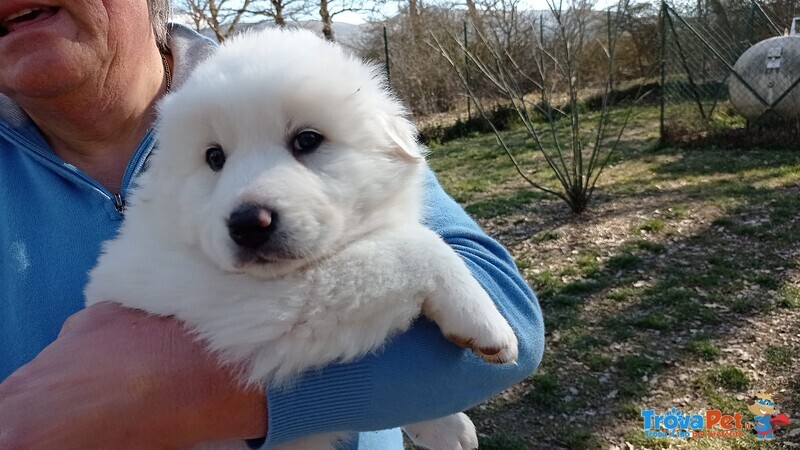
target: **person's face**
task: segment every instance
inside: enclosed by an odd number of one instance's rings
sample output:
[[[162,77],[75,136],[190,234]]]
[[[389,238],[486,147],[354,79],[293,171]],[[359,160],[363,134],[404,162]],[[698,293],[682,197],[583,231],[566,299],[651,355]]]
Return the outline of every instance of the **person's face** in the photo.
[[[97,88],[106,87],[115,80],[109,69],[128,71],[141,64],[148,52],[153,51],[154,46],[148,45],[153,40],[146,0],[0,0],[0,92],[10,96],[51,96],[66,92],[86,82],[95,83]]]

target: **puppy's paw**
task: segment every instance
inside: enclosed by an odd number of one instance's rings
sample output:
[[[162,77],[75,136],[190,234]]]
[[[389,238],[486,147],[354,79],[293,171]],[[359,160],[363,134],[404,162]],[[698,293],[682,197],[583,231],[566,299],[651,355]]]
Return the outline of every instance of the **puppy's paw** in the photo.
[[[468,338],[452,335],[446,336],[450,341],[463,348],[468,348],[485,361],[492,364],[503,364],[516,362],[518,355],[518,342],[512,330],[511,334],[501,337],[497,340],[497,344],[480,344],[476,342],[474,338]]]
[[[453,302],[442,302],[438,310],[423,309],[423,313],[434,320],[439,326],[446,338],[464,348],[469,348],[477,355],[489,363],[496,364],[511,363],[516,361],[518,356],[518,341],[513,330],[488,296],[481,291],[482,296],[478,296],[472,308],[467,309],[462,307],[463,303]]]
[[[472,450],[478,448],[478,440],[475,428],[469,417],[462,413],[459,413],[429,421],[404,426],[403,429],[415,445],[432,450]]]
[[[518,355],[518,342],[515,334],[511,328],[501,316],[502,323],[488,324],[473,331],[468,337],[463,335],[449,334],[445,337],[460,347],[471,349],[478,356],[487,362],[493,364],[503,364],[516,362]]]
[[[489,363],[496,364],[512,363],[516,361],[518,356],[518,343],[517,338],[513,330],[488,296],[481,289],[480,296],[473,297],[479,299],[474,310],[457,315],[451,315],[449,321],[439,323],[444,335],[450,340],[461,347],[470,349],[478,356]]]
[[[458,345],[472,350],[480,357],[489,363],[498,364],[516,362],[518,355],[518,343],[515,333],[487,293],[474,277],[463,267],[463,274],[456,271],[449,277],[444,277],[437,290],[422,303],[422,313],[436,322],[445,336]]]

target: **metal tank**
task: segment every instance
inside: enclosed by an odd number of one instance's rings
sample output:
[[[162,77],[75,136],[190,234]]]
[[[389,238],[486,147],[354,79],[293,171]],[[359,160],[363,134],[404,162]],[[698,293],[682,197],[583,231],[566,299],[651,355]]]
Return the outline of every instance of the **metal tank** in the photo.
[[[800,38],[795,27],[800,17],[796,17],[792,22],[791,30],[788,35],[766,39],[754,45],[742,54],[734,66],[734,70],[740,76],[741,80],[732,73],[728,80],[729,97],[736,110],[748,120],[756,120],[769,111],[774,112],[769,116],[785,119],[800,118]]]

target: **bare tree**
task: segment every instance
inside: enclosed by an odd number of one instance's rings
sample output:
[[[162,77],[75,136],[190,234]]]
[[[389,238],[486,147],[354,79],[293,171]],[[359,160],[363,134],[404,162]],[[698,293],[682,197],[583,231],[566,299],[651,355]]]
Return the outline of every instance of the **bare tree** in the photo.
[[[285,26],[285,20],[284,11],[286,6],[284,0],[271,0],[273,15],[275,24],[281,27]]]
[[[311,4],[306,0],[181,0],[176,6],[177,10],[186,14],[191,20],[196,30],[200,31],[206,27],[213,32],[218,41],[223,41],[237,31],[237,27],[247,20],[254,20],[258,18],[266,18],[279,26],[285,26],[287,20],[291,20],[308,14]]]
[[[391,86],[416,115],[425,115],[451,110],[465,103],[465,96],[457,78],[446,64],[437,64],[438,53],[425,42],[425,30],[437,30],[445,33],[462,31],[465,18],[462,11],[456,9],[436,6],[427,6],[417,3],[418,11],[413,15],[404,5],[396,15],[380,22],[374,22],[361,41],[360,54],[369,59],[386,63],[384,43],[384,27],[388,38],[388,50],[390,61]],[[454,44],[451,48],[453,52],[458,52],[458,46]]]
[[[481,33],[485,33],[485,30],[483,26],[483,16],[482,12],[479,12],[475,0],[466,0],[467,12],[467,16],[472,23],[475,28]],[[492,8],[486,8],[487,10]]]
[[[407,6],[403,5],[395,16],[374,24],[363,41],[362,55],[382,62],[386,60],[383,29],[387,32],[392,86],[417,116],[468,108],[465,92],[456,75],[447,65],[437,64],[438,52],[428,45],[428,31],[434,32],[448,45],[452,54],[461,53],[460,64],[464,61],[463,53],[455,43],[444,39],[448,34],[456,34],[462,41],[466,30],[469,51],[479,54],[486,51],[480,45],[468,8],[462,3],[426,5],[415,0],[410,0]],[[521,0],[474,0],[473,16],[479,17],[489,31],[487,39],[512,56],[523,67],[531,73],[536,71],[531,56],[531,44],[534,32],[538,27],[538,16],[520,8]],[[490,90],[490,83],[481,77],[472,77],[470,83],[476,94],[488,100],[497,93]],[[523,88],[532,89],[532,85],[522,77]]]
[[[623,22],[619,25],[625,33],[621,38],[619,51],[619,68],[628,67],[629,76],[633,78],[640,78],[649,73],[654,73],[655,67],[660,61],[660,36],[658,25],[659,8],[650,3],[643,2],[629,5],[628,11],[623,18]]]
[[[285,26],[288,21],[296,20],[301,17],[304,17],[310,14],[313,8],[313,4],[306,0],[270,0],[270,7],[266,8],[255,9],[252,11],[253,15],[266,17],[279,27]]]
[[[327,40],[334,41],[334,38],[332,26],[332,15],[329,10],[329,0],[320,0],[320,6],[319,13],[322,24],[322,32],[324,36]]]
[[[352,12],[368,14],[374,13],[378,6],[381,0],[319,0],[319,16],[322,23],[322,32],[325,38],[331,41],[335,40],[334,34],[332,26],[334,17],[345,12]]]
[[[610,78],[616,54],[616,43],[621,32],[618,26],[611,30],[609,42],[602,50],[606,58],[603,72],[605,76],[601,109],[593,120],[587,121],[581,112],[579,94],[585,80],[580,71],[581,61],[586,55],[592,40],[592,5],[585,0],[576,0],[565,9],[553,0],[548,0],[553,23],[548,35],[552,40],[549,44],[538,39],[532,43],[534,57],[538,70],[538,77],[525,73],[513,58],[481,36],[481,40],[488,48],[490,56],[487,60],[461,46],[471,61],[511,104],[525,128],[535,148],[552,174],[555,185],[537,181],[529,176],[531,170],[525,170],[496,128],[492,126],[499,143],[521,177],[532,187],[560,198],[577,214],[582,213],[587,207],[598,180],[619,142],[632,112],[632,104],[620,119],[612,120]],[[433,35],[438,49],[454,69],[484,118],[489,120],[480,98],[476,96],[453,54]],[[517,83],[520,75],[537,85],[541,96],[532,96]],[[613,23],[620,24],[629,0],[620,0]],[[567,104],[559,108],[556,97],[566,94]]]
[[[179,10],[186,12],[192,19],[197,30],[200,31],[204,23],[214,33],[217,40],[221,42],[235,32],[237,26],[242,18],[252,15],[254,7],[260,3],[260,0],[239,0],[235,1],[227,0],[182,0],[177,6]]]
[[[208,0],[186,0],[176,4],[176,10],[183,13],[191,19],[195,30],[199,32],[205,25],[206,21],[204,12],[208,10]]]

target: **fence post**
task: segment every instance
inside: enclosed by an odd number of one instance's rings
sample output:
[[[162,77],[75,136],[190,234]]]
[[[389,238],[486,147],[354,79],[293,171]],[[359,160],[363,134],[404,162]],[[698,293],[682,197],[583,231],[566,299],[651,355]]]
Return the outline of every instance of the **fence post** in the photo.
[[[390,61],[389,56],[388,39],[386,26],[384,24],[383,29],[384,46],[385,56],[385,66],[387,81],[388,84],[391,85],[390,74]]]
[[[659,23],[659,30],[661,35],[660,62],[660,66],[659,70],[660,74],[660,90],[659,94],[660,118],[660,140],[662,144],[664,144],[665,138],[665,106],[666,86],[665,84],[666,72],[666,14],[668,13],[666,1],[662,1],[661,11]]]
[[[745,33],[747,34],[748,44],[753,45],[754,37],[753,28],[756,6],[755,0],[751,0],[750,8]]]
[[[467,34],[467,23],[465,20],[463,23],[463,27],[464,43],[463,41],[464,49],[465,70],[466,82],[467,86],[471,85],[470,84],[470,78],[469,65],[467,43],[468,45]],[[467,88],[467,120],[471,119],[471,101],[469,93],[469,88]]]
[[[611,6],[607,10],[607,43],[609,51],[611,47],[612,33],[611,24],[612,26]],[[610,63],[609,80],[610,88],[612,92],[614,89],[614,74],[613,59]]]
[[[540,72],[542,84],[542,105],[548,107],[548,116],[549,114],[549,105],[546,105],[546,98],[545,91],[544,87],[546,82],[545,79],[545,55],[544,32],[544,24],[543,13],[540,13],[539,22],[539,46],[541,62],[540,67]]]

